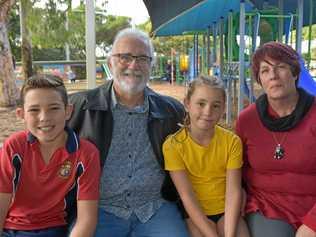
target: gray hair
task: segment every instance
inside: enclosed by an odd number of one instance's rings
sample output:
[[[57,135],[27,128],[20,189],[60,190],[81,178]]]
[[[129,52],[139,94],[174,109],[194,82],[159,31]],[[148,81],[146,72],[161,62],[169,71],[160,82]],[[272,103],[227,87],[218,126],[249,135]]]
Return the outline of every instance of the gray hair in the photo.
[[[150,55],[149,55],[152,59],[151,65],[153,65],[155,60],[154,55],[154,47],[152,42],[151,39],[147,33],[139,29],[135,28],[125,28],[118,32],[115,37],[114,40],[112,48],[113,49],[114,47],[120,39],[127,37],[135,38],[140,40],[146,45],[147,45],[150,51]]]

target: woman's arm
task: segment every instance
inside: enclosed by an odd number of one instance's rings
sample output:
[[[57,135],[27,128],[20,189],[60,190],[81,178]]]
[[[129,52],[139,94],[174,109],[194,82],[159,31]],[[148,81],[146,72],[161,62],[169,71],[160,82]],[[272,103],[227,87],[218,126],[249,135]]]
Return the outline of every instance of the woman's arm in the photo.
[[[236,235],[238,221],[240,217],[241,207],[242,194],[241,183],[241,169],[228,169],[227,172],[226,179],[226,183],[225,206],[225,223],[224,227],[225,237],[235,237]]]
[[[12,198],[12,194],[10,193],[0,193],[0,236],[1,236],[3,229],[4,224],[7,214],[10,204]]]
[[[298,229],[296,233],[295,237],[316,237],[316,232],[307,226],[303,224],[298,228]]]
[[[187,213],[192,221],[204,236],[211,237],[218,237],[216,230],[216,224],[212,225],[212,221],[211,223],[203,212],[197,200],[193,191],[192,186],[186,174],[185,170],[178,170],[176,171],[170,171],[170,175],[173,181],[180,196]]]
[[[298,229],[296,233],[295,237],[316,237],[316,202],[315,204],[309,211],[305,216],[303,219],[303,223]]]
[[[70,237],[92,237],[94,234],[97,222],[98,208],[98,201],[86,200],[78,200],[77,205],[77,219],[73,229],[72,230],[70,234]]]

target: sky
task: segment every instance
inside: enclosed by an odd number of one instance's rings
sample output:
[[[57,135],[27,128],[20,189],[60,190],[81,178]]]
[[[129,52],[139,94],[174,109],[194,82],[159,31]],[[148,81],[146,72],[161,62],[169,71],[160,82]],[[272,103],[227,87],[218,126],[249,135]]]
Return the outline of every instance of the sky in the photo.
[[[113,15],[126,16],[133,18],[132,19],[132,25],[144,23],[145,21],[149,19],[149,16],[146,8],[142,0],[108,0],[108,5],[107,3],[106,8],[107,14]],[[74,7],[79,4],[80,0],[73,0],[73,5]],[[98,0],[96,0],[96,5],[98,5]]]

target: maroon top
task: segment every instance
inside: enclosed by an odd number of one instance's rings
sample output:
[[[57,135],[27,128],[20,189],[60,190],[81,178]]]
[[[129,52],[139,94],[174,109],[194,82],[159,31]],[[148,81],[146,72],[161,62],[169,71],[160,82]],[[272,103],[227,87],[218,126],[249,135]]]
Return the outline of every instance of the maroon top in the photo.
[[[273,132],[266,129],[261,122],[254,103],[240,113],[236,126],[237,134],[242,138],[244,149],[244,179],[248,194],[247,198],[246,213],[260,211],[265,217],[284,220],[298,228],[302,223],[316,231],[316,102],[298,125],[289,131],[285,132]],[[279,142],[284,150],[284,154],[283,158],[278,160],[274,158],[275,148]]]

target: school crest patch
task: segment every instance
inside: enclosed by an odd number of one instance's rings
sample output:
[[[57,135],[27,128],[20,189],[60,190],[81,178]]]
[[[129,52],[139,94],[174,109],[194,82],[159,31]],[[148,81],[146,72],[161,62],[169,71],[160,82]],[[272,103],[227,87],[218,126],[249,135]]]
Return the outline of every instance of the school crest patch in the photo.
[[[68,178],[70,176],[72,167],[72,163],[68,160],[64,162],[61,166],[61,168],[60,168],[58,173],[61,178]]]

